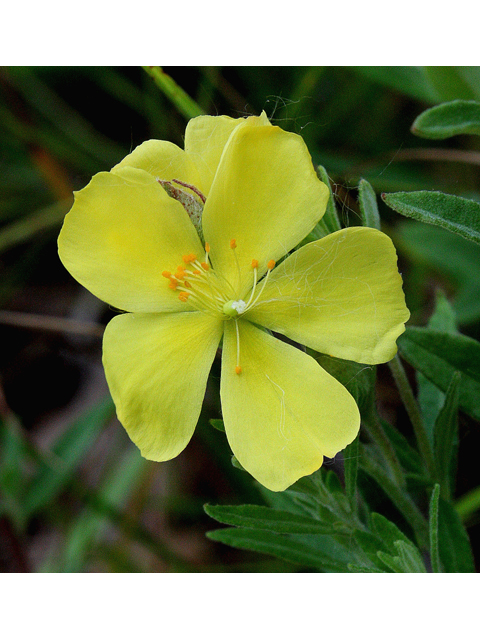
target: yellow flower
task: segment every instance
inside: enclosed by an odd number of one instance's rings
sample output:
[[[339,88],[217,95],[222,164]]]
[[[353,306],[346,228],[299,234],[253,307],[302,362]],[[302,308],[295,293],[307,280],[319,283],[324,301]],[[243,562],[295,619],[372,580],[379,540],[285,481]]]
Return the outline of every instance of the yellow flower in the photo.
[[[359,227],[344,229],[298,249],[277,265],[314,227],[325,211],[329,191],[316,175],[307,149],[301,137],[271,125],[266,116],[243,118],[201,116],[190,121],[185,132],[185,151],[168,142],[153,140],[143,143],[110,171],[97,174],[77,195],[59,236],[59,254],[64,265],[77,280],[105,302],[124,311],[108,324],[104,338],[103,364],[120,421],[146,458],[162,462],[178,455],[189,442],[199,417],[211,365],[223,335],[221,397],[225,429],[231,449],[243,467],[267,488],[278,492],[321,466],[324,456],[333,457],[357,436],[360,420],[357,405],[345,388],[305,352],[273,336],[271,330],[326,354],[373,365],[390,360],[396,352],[395,342],[408,318],[394,248],[389,238],[377,230]]]

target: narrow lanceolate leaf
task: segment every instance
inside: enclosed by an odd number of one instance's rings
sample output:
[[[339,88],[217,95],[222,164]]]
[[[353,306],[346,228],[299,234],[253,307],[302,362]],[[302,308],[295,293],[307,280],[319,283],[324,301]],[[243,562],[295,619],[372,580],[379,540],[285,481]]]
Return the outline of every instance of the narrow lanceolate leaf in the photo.
[[[442,487],[442,494],[446,499],[451,495],[450,479],[453,462],[456,458],[456,445],[458,437],[458,418],[459,386],[461,378],[461,372],[455,371],[453,375],[446,394],[444,404],[436,420],[434,430],[434,453],[438,479]]]
[[[413,544],[402,540],[397,540],[394,544],[396,555],[388,554],[378,550],[377,554],[378,558],[389,568],[396,573],[426,573],[426,569],[419,551]]]
[[[269,507],[257,505],[243,505],[227,506],[221,505],[215,506],[206,504],[204,508],[207,514],[219,522],[235,526],[270,531],[278,533],[303,534],[339,533],[339,529],[335,527],[333,523],[329,524],[306,517],[300,516],[290,512],[277,510]]]
[[[372,530],[382,542],[386,549],[391,553],[396,552],[395,541],[402,540],[406,543],[412,544],[411,542],[405,534],[392,522],[380,514],[375,512],[374,511],[371,515]]]
[[[408,327],[403,335],[399,338],[398,343],[401,355],[414,367],[446,393],[452,379],[453,374],[458,371],[462,374],[459,384],[459,405],[463,410],[474,418],[480,421],[480,406],[478,402],[480,395],[480,343],[473,339],[463,335],[415,327]]]
[[[413,192],[382,193],[382,198],[388,206],[403,215],[425,223],[436,225],[444,228],[474,242],[480,243],[480,204],[475,201],[436,191],[417,191]]]
[[[421,137],[432,139],[443,139],[460,134],[480,134],[480,103],[472,100],[456,100],[438,105],[426,110],[417,117],[411,128],[412,133]]]
[[[429,513],[429,526],[430,548],[430,554],[432,569],[433,573],[441,572],[441,567],[440,563],[438,539],[438,522],[439,506],[440,486],[439,484],[435,484],[430,500]]]
[[[237,548],[249,550],[267,554],[307,567],[311,567],[321,571],[336,572],[344,572],[348,571],[345,561],[337,561],[311,546],[297,539],[271,532],[242,528],[227,528],[211,531],[206,534],[208,538]]]
[[[405,572],[412,573],[426,573],[426,569],[420,553],[417,547],[410,543],[407,543],[403,540],[399,540],[394,543],[399,555],[400,560]]]
[[[359,183],[358,192],[358,199],[363,227],[364,226],[380,229],[380,219],[376,197],[375,191],[368,181],[362,178]]]
[[[448,502],[440,498],[439,501],[439,530],[438,534],[440,559],[445,572],[450,573],[464,573],[475,572],[475,565],[468,535],[461,522],[459,515],[453,506]]]

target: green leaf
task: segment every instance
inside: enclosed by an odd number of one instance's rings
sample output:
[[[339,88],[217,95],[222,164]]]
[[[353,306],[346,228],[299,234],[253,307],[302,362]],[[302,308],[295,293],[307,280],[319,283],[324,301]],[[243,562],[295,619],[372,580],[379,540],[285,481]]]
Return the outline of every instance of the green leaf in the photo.
[[[442,390],[446,392],[455,371],[459,371],[462,375],[459,385],[459,404],[461,408],[475,419],[480,420],[480,406],[478,402],[480,395],[480,343],[469,337],[459,334],[455,334],[416,327],[407,327],[406,332],[398,339],[398,346],[403,357],[412,365]]]
[[[434,450],[434,436],[435,422],[444,403],[445,395],[441,390],[421,373],[417,371],[416,375],[418,392],[417,397],[423,418],[430,445]],[[435,309],[428,322],[427,328],[456,333],[457,331],[455,312],[447,299],[441,290],[437,290],[436,295]]]
[[[395,555],[389,554],[382,551],[377,551],[377,556],[383,563],[393,571],[397,573],[426,573],[426,569],[419,550],[411,542],[403,540],[397,540],[393,543]]]
[[[383,193],[382,198],[388,206],[403,215],[425,223],[436,225],[444,228],[476,243],[480,243],[480,204],[475,201],[435,191],[416,191],[412,192]]]
[[[234,547],[272,555],[281,559],[298,564],[304,567],[310,567],[321,571],[336,572],[347,572],[347,562],[341,562],[322,552],[317,548],[304,542],[300,538],[289,537],[268,531],[240,528],[227,528],[211,531],[206,534],[208,538]]]
[[[73,477],[76,469],[82,460],[85,453],[92,444],[105,424],[114,414],[115,408],[109,395],[79,419],[72,423],[66,432],[62,434],[52,448],[53,455],[49,463],[44,465],[32,480],[24,501],[24,509],[31,515],[43,508],[54,499]]]
[[[380,229],[381,225],[375,191],[368,181],[362,178],[359,183],[358,192],[358,198],[362,222],[362,225],[373,228]]]
[[[220,431],[224,433],[225,433],[225,429],[223,420],[221,419],[210,419],[209,422],[211,426]]]
[[[439,553],[441,562],[446,573],[466,573],[475,572],[475,565],[468,535],[462,524],[459,515],[451,504],[440,497],[439,502]]]
[[[332,190],[330,179],[326,170],[323,166],[319,166],[318,169],[322,182],[328,187],[330,194],[325,214],[318,224],[325,229],[327,233],[332,233],[342,228],[341,226],[335,203],[335,197]]]
[[[380,418],[381,425],[389,440],[390,440],[398,459],[405,471],[412,473],[417,473],[422,467],[422,460],[417,450],[411,446],[406,438],[399,430],[388,423],[384,420]]]
[[[422,514],[409,495],[396,484],[383,466],[376,462],[365,446],[362,446],[362,453],[359,464],[361,469],[373,479],[390,499],[395,506],[412,528],[415,533],[417,541],[422,547],[428,545],[428,531],[427,524]]]
[[[342,528],[341,522],[337,528],[334,523],[326,523],[286,511],[280,511],[269,507],[257,505],[241,505],[229,506],[219,505],[215,506],[206,504],[204,508],[208,515],[223,524],[269,531],[278,533],[311,534],[338,533]]]
[[[396,551],[395,542],[401,540],[407,543],[412,544],[408,537],[392,522],[379,513],[373,512],[371,516],[372,531],[381,539],[387,551],[394,554]]]
[[[441,572],[441,567],[440,563],[438,539],[438,518],[439,508],[440,486],[437,482],[434,487],[431,496],[429,508],[429,525],[430,547],[430,554],[432,569],[433,573]]]
[[[405,572],[400,559],[398,556],[393,556],[382,551],[378,551],[377,554],[378,558],[382,561],[382,563],[392,571],[396,573],[403,573]]]
[[[411,128],[412,133],[421,137],[433,139],[445,139],[458,134],[480,134],[480,103],[474,101],[460,100],[456,100],[451,102],[441,104],[428,109],[419,115],[414,122]]]
[[[387,573],[383,570],[378,568],[369,567],[360,565],[357,565],[353,563],[348,563],[347,567],[351,572],[356,573]]]
[[[444,404],[436,419],[434,430],[434,453],[438,479],[442,487],[442,493],[443,497],[448,498],[451,492],[450,481],[451,476],[455,471],[453,462],[456,458],[456,447],[458,439],[458,417],[459,387],[461,376],[460,371],[455,371],[453,375],[446,394]]]
[[[384,541],[379,536],[368,531],[356,530],[354,533],[355,540],[365,555],[371,565],[375,567],[379,570],[385,571],[384,563],[378,558],[378,551],[385,552],[386,548]]]

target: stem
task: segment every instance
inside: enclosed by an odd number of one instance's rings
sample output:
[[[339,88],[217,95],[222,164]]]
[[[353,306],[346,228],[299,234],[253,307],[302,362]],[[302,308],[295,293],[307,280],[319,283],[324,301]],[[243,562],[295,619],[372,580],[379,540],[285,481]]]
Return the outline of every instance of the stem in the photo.
[[[405,479],[403,471],[395,451],[380,422],[377,412],[372,404],[370,409],[367,414],[362,417],[363,424],[372,439],[380,450],[387,463],[393,477],[399,487],[405,487]]]
[[[459,515],[463,522],[469,519],[476,511],[480,509],[480,487],[476,487],[476,488],[470,491],[459,498],[455,505],[455,507]]]
[[[438,529],[439,500],[440,492],[440,486],[437,482],[434,487],[430,500],[429,517],[430,553],[432,572],[437,573],[441,572],[441,566],[439,552]]]
[[[403,366],[397,354],[388,364],[408,414],[413,427],[419,450],[428,470],[430,477],[435,478],[436,473],[433,455],[424,422],[414,395]]]
[[[164,94],[176,107],[180,113],[188,119],[204,114],[204,112],[201,108],[170,76],[165,73],[161,67],[157,66],[144,66],[143,68],[153,79],[157,86]]]

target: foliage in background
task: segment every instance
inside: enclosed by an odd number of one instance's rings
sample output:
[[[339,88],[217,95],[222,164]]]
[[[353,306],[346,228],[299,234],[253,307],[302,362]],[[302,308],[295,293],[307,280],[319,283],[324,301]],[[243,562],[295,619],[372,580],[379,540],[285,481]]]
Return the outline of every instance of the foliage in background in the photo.
[[[480,68],[473,67],[145,68],[0,68],[0,214],[1,290],[0,509],[1,563],[4,570],[65,571],[268,571],[471,572],[479,555],[478,523],[480,486],[475,453],[480,441],[478,430],[480,387],[480,194],[479,190]],[[399,356],[388,366],[368,367],[312,353],[324,368],[346,385],[359,404],[362,416],[362,435],[336,459],[280,495],[256,485],[229,456],[218,405],[218,363],[214,367],[194,445],[175,462],[159,465],[143,460],[118,426],[110,427],[115,412],[99,370],[101,331],[113,312],[84,293],[65,273],[56,257],[56,235],[72,201],[72,190],[82,188],[96,172],[109,169],[145,138],[167,139],[181,146],[185,120],[200,113],[239,115],[259,114],[263,109],[274,123],[303,135],[322,180],[332,189],[328,213],[308,239],[319,238],[343,226],[381,226],[397,246],[411,320],[399,343]],[[213,518],[226,526],[212,531]]]

